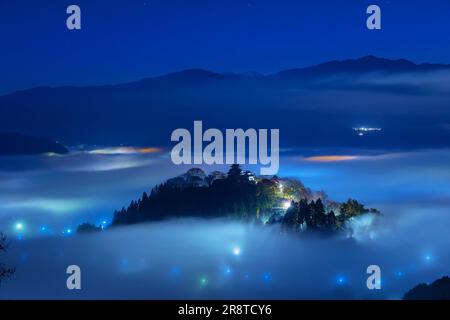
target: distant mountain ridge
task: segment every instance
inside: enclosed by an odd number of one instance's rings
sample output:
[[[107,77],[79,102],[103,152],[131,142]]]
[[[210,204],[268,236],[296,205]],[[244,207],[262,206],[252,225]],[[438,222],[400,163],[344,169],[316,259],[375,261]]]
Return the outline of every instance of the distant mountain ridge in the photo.
[[[276,73],[266,75],[256,72],[234,73],[220,73],[203,69],[187,69],[176,72],[153,77],[144,78],[140,80],[116,85],[118,86],[156,80],[183,80],[187,79],[196,81],[205,80],[234,79],[250,78],[265,79],[279,79],[287,76],[291,77],[294,76],[307,78],[320,76],[325,74],[340,73],[360,73],[358,74],[373,72],[409,72],[432,71],[444,69],[450,69],[450,64],[438,64],[426,63],[418,64],[406,59],[396,59],[396,60],[377,57],[372,55],[368,55],[357,59],[335,60],[307,67],[282,70]]]
[[[135,82],[159,79],[180,79],[187,78],[196,80],[205,79],[219,79],[224,78],[228,79],[247,78],[279,78],[285,76],[319,76],[324,74],[337,73],[357,73],[380,72],[407,72],[430,71],[445,69],[450,69],[450,64],[442,64],[424,63],[418,64],[406,59],[392,59],[382,58],[371,55],[367,55],[357,59],[335,60],[307,67],[287,69],[271,74],[266,75],[256,72],[232,73],[220,73],[203,69],[187,69],[176,72],[153,77],[148,77]]]
[[[195,82],[197,81],[220,80],[220,79],[235,80],[246,78],[255,79],[276,79],[295,76],[307,78],[336,73],[358,73],[360,74],[374,72],[417,72],[443,70],[450,69],[450,64],[420,63],[418,64],[406,59],[389,59],[368,55],[356,59],[334,60],[306,67],[286,69],[272,74],[263,74],[255,71],[239,73],[221,73],[200,68],[185,69],[180,71],[150,77],[146,77],[138,80],[111,85],[75,86],[63,86],[59,87],[47,86],[43,86],[17,91],[10,94],[25,92],[31,90],[66,88],[88,88],[132,86],[138,84],[149,84],[156,81],[178,81],[182,82],[187,80]]]
[[[170,134],[176,128],[189,128],[195,120],[202,120],[206,126],[216,128],[279,128],[282,133],[282,144],[289,147],[351,147],[404,148],[449,146],[450,130],[446,130],[446,119],[450,119],[450,109],[445,107],[450,104],[450,78],[435,79],[435,72],[440,77],[450,71],[450,65],[440,64],[417,64],[404,59],[395,60],[366,56],[358,59],[332,61],[309,67],[285,70],[267,75],[255,73],[219,73],[201,69],[192,69],[115,85],[43,87],[20,91],[0,97],[0,130],[11,132],[24,132],[33,136],[44,136],[53,137],[67,145],[83,144],[128,145],[154,145],[165,147],[170,146]],[[352,127],[369,126],[385,128],[380,134],[364,137],[356,137]]]
[[[417,64],[406,59],[399,59],[395,60],[377,57],[372,55],[368,55],[358,59],[340,60],[331,61],[309,67],[292,69],[281,71],[275,75],[282,75],[303,74],[308,75],[323,73],[337,73],[341,72],[352,73],[381,72],[405,72],[428,71],[432,71],[442,69],[450,69],[450,64],[433,64],[427,63]]]

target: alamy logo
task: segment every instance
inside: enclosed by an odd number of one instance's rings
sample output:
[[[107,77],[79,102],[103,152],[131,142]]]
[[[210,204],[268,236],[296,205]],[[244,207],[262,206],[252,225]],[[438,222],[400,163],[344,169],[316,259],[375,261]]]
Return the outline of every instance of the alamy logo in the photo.
[[[67,18],[66,23],[66,25],[69,30],[80,30],[81,28],[81,10],[79,6],[77,5],[71,5],[67,7],[66,13],[71,15]]]
[[[79,266],[77,265],[71,265],[67,267],[66,272],[66,273],[70,275],[67,279],[66,284],[67,288],[70,290],[76,289],[80,290],[81,288],[81,270]]]
[[[381,28],[381,10],[379,6],[375,5],[371,5],[367,8],[366,13],[371,15],[367,18],[366,25],[369,30],[380,30]]]
[[[226,129],[225,134],[225,141],[223,134],[219,129],[211,128],[203,132],[203,128],[202,121],[194,121],[194,131],[193,140],[189,130],[181,128],[174,130],[171,135],[171,141],[179,142],[172,148],[171,155],[172,162],[177,165],[184,164],[235,164],[246,164],[246,158],[248,158],[248,164],[261,164],[260,175],[273,175],[277,174],[279,167],[279,129],[270,129],[270,155],[269,152],[269,129],[263,129],[256,130],[251,128],[244,131],[243,129]],[[209,143],[203,149],[203,142]]]
[[[377,289],[377,290],[381,289],[381,270],[379,266],[377,265],[371,265],[367,267],[367,274],[371,274],[370,275],[367,280],[366,284],[368,289],[371,290]]]

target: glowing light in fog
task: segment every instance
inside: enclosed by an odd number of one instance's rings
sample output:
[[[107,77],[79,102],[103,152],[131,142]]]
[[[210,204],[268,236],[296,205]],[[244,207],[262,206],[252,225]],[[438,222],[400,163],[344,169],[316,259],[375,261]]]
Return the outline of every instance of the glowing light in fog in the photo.
[[[202,286],[206,286],[208,282],[208,279],[205,277],[201,277],[200,280],[200,285]]]
[[[338,276],[336,280],[337,284],[340,285],[345,284],[346,282],[346,278],[342,276]]]
[[[272,278],[271,274],[267,272],[265,272],[262,277],[264,282],[270,282]]]
[[[399,271],[396,273],[397,277],[402,277],[406,274],[402,271]]]
[[[24,227],[23,223],[19,222],[15,224],[15,229],[18,231],[23,231]]]

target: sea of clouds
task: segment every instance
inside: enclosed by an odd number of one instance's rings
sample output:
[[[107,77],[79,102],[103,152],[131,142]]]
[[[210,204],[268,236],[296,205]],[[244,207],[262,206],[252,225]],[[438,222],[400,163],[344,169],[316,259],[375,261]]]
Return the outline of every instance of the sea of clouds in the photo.
[[[259,227],[218,220],[177,220],[111,229],[100,233],[67,237],[53,237],[11,242],[11,251],[5,256],[8,264],[16,266],[17,270],[12,279],[4,283],[0,290],[0,297],[6,299],[172,299],[400,299],[406,291],[421,282],[429,282],[450,272],[450,239],[447,233],[450,219],[446,211],[436,209],[423,212],[406,211],[397,215],[395,219],[378,219],[376,223],[370,218],[365,217],[353,222],[354,235],[350,237],[344,234],[338,236],[290,235],[280,233],[278,227]],[[366,284],[366,268],[373,264],[380,265],[382,276],[382,290],[368,290]],[[66,267],[73,264],[81,267],[82,290],[67,290],[66,285]]]

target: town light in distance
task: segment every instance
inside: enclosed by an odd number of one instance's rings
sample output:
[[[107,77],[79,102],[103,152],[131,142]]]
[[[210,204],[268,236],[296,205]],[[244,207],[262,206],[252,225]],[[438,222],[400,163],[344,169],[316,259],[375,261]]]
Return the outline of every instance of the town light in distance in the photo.
[[[374,127],[354,127],[353,129],[359,136],[363,136],[368,133],[371,132],[375,132],[382,131],[382,128]]]

